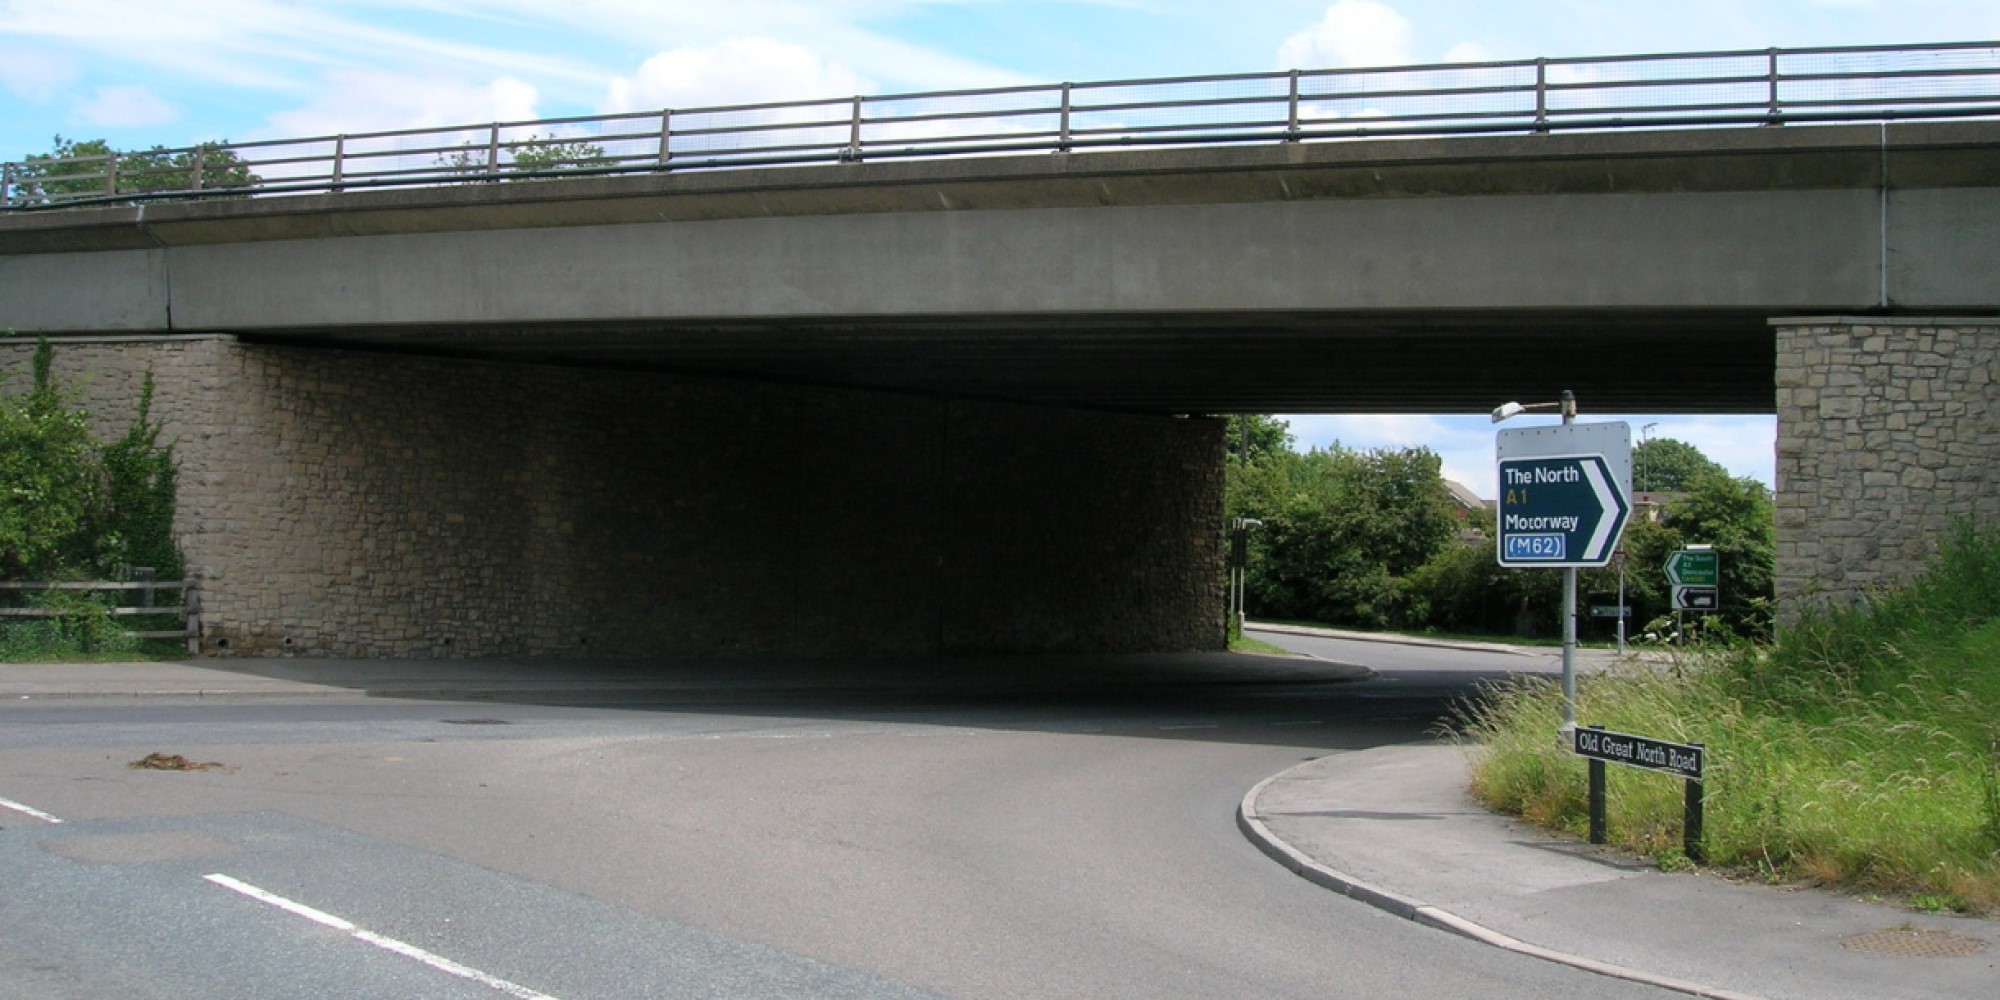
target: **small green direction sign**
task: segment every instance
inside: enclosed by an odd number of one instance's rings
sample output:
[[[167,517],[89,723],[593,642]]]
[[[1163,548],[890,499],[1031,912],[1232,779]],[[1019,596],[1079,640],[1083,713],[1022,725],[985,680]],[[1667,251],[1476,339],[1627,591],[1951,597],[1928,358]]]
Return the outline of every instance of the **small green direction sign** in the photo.
[[[1671,554],[1665,565],[1665,571],[1670,583],[1676,586],[1714,587],[1719,585],[1719,563],[1718,554],[1711,550],[1680,550]]]

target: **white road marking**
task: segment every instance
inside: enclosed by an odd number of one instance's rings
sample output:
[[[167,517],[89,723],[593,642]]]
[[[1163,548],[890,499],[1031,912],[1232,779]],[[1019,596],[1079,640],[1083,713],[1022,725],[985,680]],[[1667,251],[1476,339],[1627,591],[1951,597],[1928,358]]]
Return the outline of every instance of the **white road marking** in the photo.
[[[0,808],[6,808],[45,822],[53,824],[61,824],[63,820],[53,815],[26,805],[6,799],[0,797]]]
[[[1157,727],[1158,731],[1214,730],[1219,728],[1219,724],[1207,724],[1163,725]]]
[[[485,973],[434,954],[404,942],[375,933],[342,918],[277,895],[224,874],[217,873],[204,876],[207,881],[314,922],[346,933],[358,940],[417,961],[440,971],[484,985],[522,1000],[558,1000],[551,996]]]

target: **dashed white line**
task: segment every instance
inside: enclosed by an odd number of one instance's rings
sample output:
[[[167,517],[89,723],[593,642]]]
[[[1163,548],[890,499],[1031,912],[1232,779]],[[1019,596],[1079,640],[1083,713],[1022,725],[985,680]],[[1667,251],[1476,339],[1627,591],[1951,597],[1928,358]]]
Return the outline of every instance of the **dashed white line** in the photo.
[[[346,933],[358,940],[419,962],[430,967],[486,986],[522,1000],[558,1000],[551,996],[488,974],[398,940],[362,928],[342,918],[277,895],[224,874],[216,873],[205,876],[207,881],[314,922]]]
[[[11,800],[0,798],[0,808],[5,808],[51,824],[61,824],[63,820],[51,814]]]

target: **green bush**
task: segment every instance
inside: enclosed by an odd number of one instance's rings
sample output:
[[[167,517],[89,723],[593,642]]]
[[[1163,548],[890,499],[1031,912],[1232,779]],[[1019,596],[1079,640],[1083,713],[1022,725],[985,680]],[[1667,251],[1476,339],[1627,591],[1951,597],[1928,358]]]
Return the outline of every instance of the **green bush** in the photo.
[[[129,637],[121,623],[110,614],[109,607],[104,601],[70,592],[57,591],[38,596],[29,606],[57,612],[53,617],[0,619],[0,661],[14,661],[130,654],[139,651],[140,640]]]
[[[2000,534],[1963,527],[1953,533],[1925,576],[1904,590],[1882,593],[1868,610],[1816,613],[1767,648],[1745,643],[1684,655],[1665,667],[1584,678],[1579,691],[1579,722],[1708,746],[1706,850],[1712,863],[1774,879],[1802,880],[1954,900],[1973,910],[2000,910]],[[1479,746],[1472,791],[1488,806],[1578,834],[1585,824],[1583,761],[1556,745],[1562,698],[1552,682],[1507,684],[1462,710],[1459,732]],[[1679,857],[1680,782],[1612,767],[1607,805],[1613,841],[1667,861]]]
[[[160,427],[151,420],[154,383],[149,372],[142,388],[138,417],[124,436],[105,446],[91,434],[85,413],[68,405],[51,374],[53,349],[44,338],[33,353],[33,381],[26,394],[0,397],[0,580],[42,582],[126,578],[131,566],[150,566],[158,579],[177,579],[184,569],[172,536],[177,480],[171,448],[159,444]],[[132,648],[102,603],[70,593],[51,592],[37,606],[60,612],[56,617],[0,620],[0,656],[15,658],[127,652]],[[0,600],[19,601],[16,595],[0,594]]]

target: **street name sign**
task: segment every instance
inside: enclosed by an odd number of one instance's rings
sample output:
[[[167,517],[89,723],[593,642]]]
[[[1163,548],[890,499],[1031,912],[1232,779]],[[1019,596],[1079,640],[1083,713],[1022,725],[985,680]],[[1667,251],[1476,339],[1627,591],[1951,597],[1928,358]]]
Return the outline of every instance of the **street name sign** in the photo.
[[[1580,756],[1643,769],[1667,773],[1698,781],[1703,778],[1704,748],[1697,744],[1682,744],[1601,729],[1580,727],[1574,730],[1574,752]]]
[[[1626,423],[1612,422],[1499,431],[1496,443],[1498,462],[1498,558],[1500,565],[1512,567],[1599,567],[1610,563],[1629,513],[1630,431]]]
[[[1683,549],[1671,554],[1664,567],[1669,582],[1672,586],[1671,603],[1674,610],[1691,611],[1713,611],[1719,608],[1719,555],[1711,549]]]

